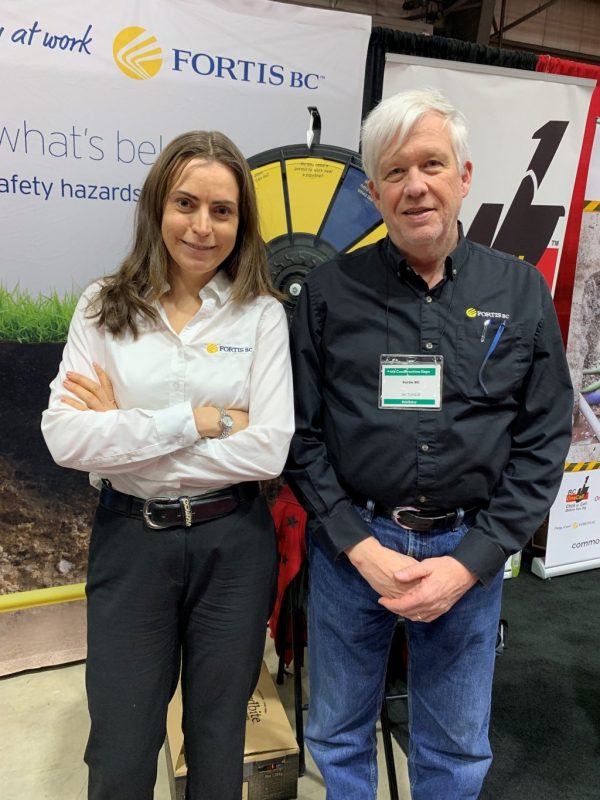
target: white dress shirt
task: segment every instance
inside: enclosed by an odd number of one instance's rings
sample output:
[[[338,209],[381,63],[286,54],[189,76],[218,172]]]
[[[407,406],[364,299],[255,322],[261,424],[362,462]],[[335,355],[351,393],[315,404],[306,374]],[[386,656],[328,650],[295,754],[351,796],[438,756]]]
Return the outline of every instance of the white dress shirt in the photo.
[[[178,335],[173,330],[160,303],[156,303],[159,321],[141,320],[137,341],[128,330],[122,337],[116,338],[86,315],[89,300],[97,293],[99,284],[93,284],[82,294],[73,317],[58,374],[51,384],[49,407],[42,415],[42,431],[53,458],[59,465],[89,472],[92,485],[100,486],[100,478],[107,477],[115,489],[138,497],[194,495],[241,482],[275,477],[282,471],[294,427],[292,384],[286,315],[279,301],[263,295],[243,304],[231,301],[231,282],[226,274],[220,272],[200,291],[201,308]],[[97,381],[92,361],[104,368],[113,385],[118,409],[104,412],[78,411],[60,400],[71,394],[63,386],[67,371],[79,372]],[[249,427],[224,439],[200,438],[195,425],[193,407],[211,405],[248,411]]]

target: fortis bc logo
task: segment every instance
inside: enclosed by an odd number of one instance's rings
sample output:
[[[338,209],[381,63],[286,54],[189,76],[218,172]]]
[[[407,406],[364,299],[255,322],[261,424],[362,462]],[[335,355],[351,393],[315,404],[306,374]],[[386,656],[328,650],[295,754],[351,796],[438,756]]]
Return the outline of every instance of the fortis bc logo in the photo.
[[[147,32],[145,28],[137,26],[132,26],[122,29],[116,36],[113,43],[113,54],[115,62],[120,70],[128,77],[137,80],[143,80],[155,77],[163,64],[162,51],[155,36]]]

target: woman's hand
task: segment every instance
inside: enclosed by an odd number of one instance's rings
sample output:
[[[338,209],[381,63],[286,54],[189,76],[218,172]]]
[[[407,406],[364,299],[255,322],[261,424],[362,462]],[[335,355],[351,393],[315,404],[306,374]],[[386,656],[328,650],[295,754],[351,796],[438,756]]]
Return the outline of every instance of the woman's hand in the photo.
[[[97,363],[93,362],[94,369],[98,378],[98,383],[81,374],[73,372],[67,372],[67,378],[63,383],[64,387],[74,394],[81,402],[77,401],[70,397],[62,397],[61,401],[80,411],[91,410],[103,412],[118,409],[111,381],[103,370]]]
[[[220,414],[216,407],[212,406],[194,407],[193,411],[197,430],[201,437],[210,438],[218,438],[222,432],[220,424]],[[234,424],[230,434],[230,436],[246,428],[249,422],[248,412],[232,409],[226,409],[227,412],[233,420]]]

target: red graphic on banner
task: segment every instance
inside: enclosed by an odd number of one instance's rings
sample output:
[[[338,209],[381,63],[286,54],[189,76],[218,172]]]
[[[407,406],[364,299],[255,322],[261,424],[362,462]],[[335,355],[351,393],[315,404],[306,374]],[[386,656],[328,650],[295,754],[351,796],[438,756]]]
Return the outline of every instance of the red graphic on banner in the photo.
[[[547,248],[539,260],[536,265],[538,269],[544,277],[551,291],[552,290],[558,257],[558,248]]]
[[[578,503],[585,500],[589,499],[589,485],[588,487],[589,476],[587,476],[582,487],[576,490],[568,490],[566,497],[566,503]]]

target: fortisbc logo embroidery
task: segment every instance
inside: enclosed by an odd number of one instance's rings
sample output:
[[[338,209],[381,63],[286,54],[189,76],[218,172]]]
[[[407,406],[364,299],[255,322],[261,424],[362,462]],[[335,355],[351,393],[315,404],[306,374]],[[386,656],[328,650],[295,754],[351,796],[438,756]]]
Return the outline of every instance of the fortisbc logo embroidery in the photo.
[[[218,352],[235,353],[246,353],[253,352],[253,347],[249,346],[233,346],[221,345],[214,343],[208,343],[206,347],[206,352],[213,354]]]
[[[120,70],[128,77],[137,80],[144,80],[154,77],[160,69],[163,62],[161,49],[155,36],[147,32],[145,28],[137,26],[132,26],[123,29],[118,33],[113,42],[113,54],[115,62]]]
[[[469,318],[476,318],[481,317],[491,319],[499,319],[506,320],[510,319],[510,314],[506,314],[501,312],[490,311],[486,311],[478,310],[472,307],[470,307],[465,310],[465,315]]]

